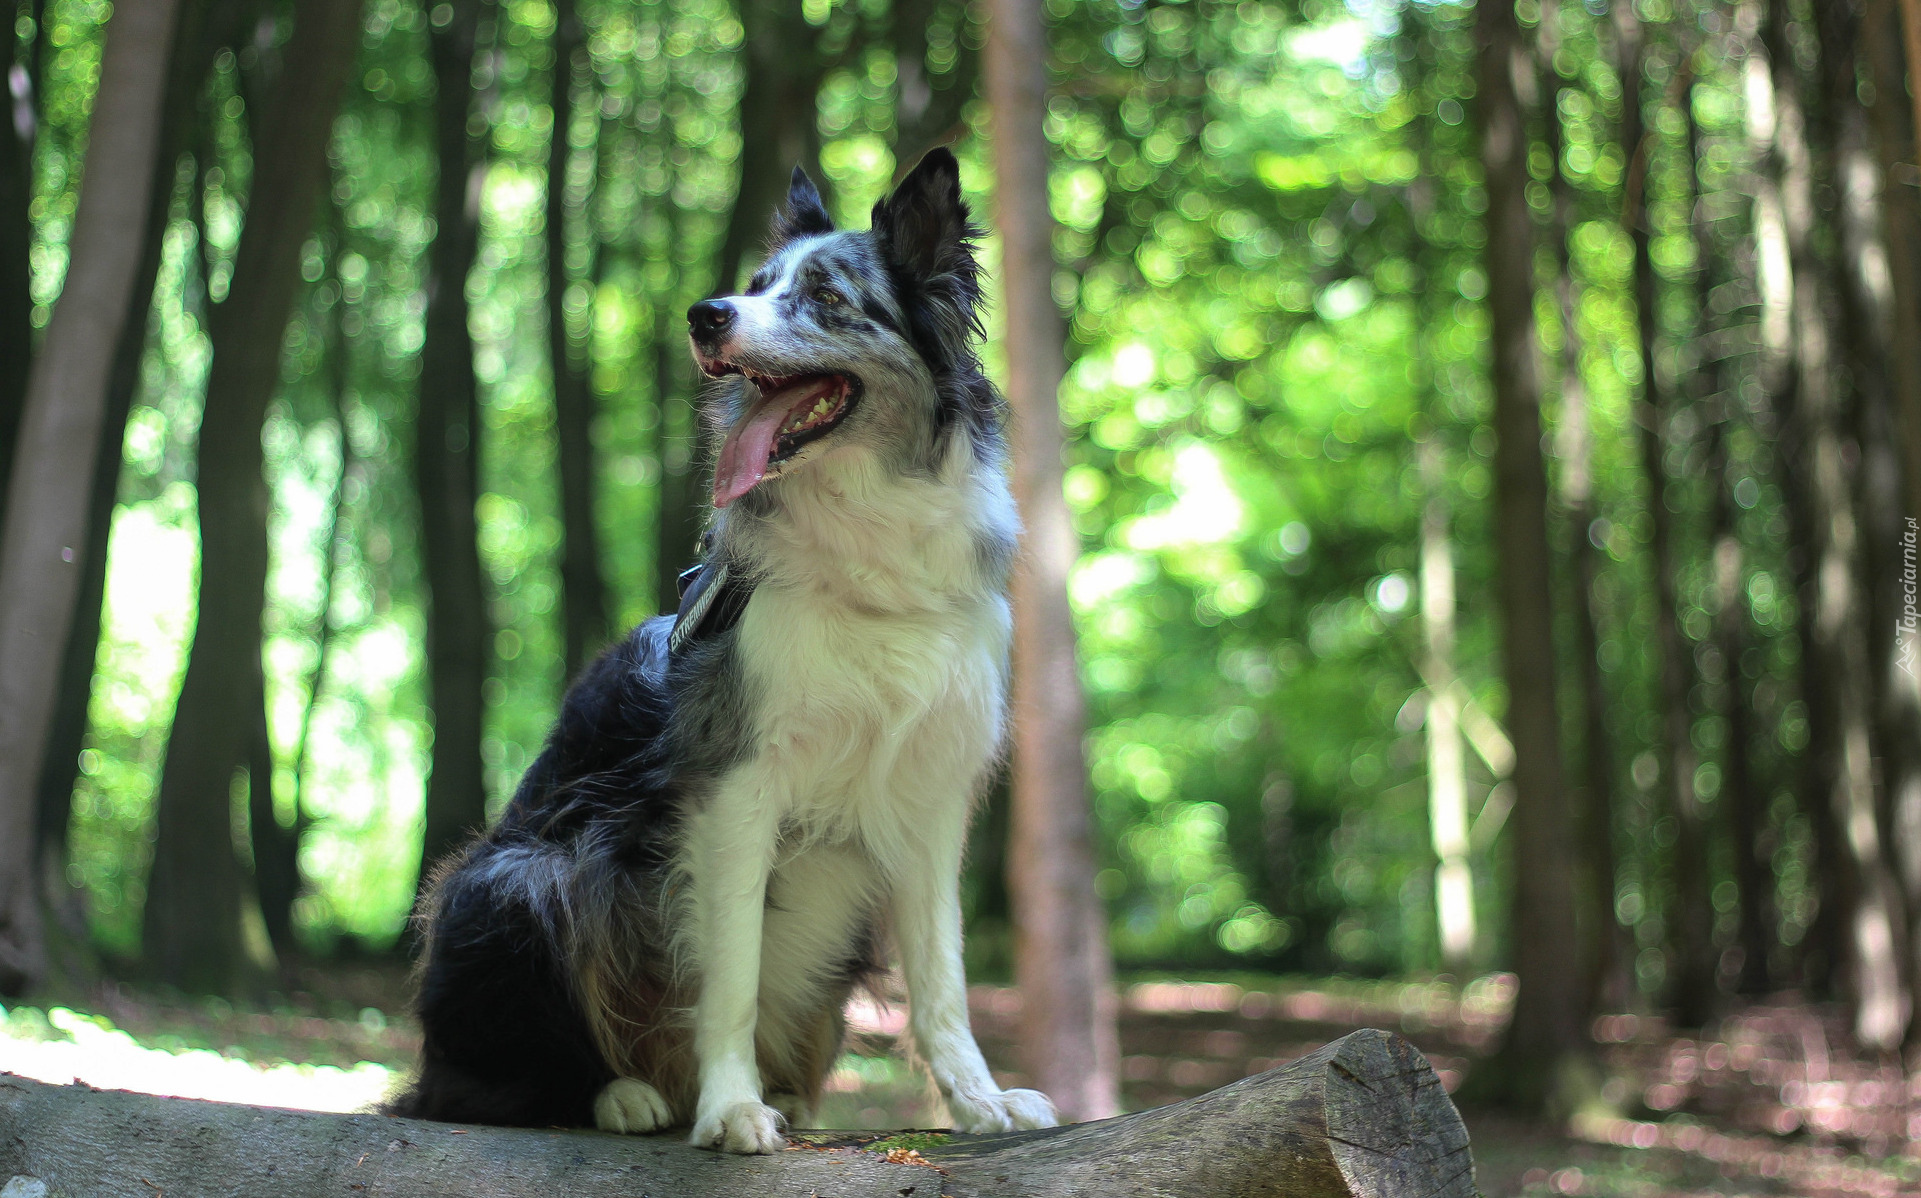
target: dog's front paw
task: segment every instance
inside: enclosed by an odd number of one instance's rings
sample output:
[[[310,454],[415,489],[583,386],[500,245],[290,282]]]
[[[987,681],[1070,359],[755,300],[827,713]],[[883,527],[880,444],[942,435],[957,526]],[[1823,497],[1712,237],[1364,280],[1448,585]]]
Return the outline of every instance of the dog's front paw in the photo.
[[[1042,1092],[1026,1089],[1011,1089],[985,1095],[952,1095],[949,1100],[950,1114],[955,1130],[966,1133],[985,1134],[1053,1127],[1059,1124],[1059,1116],[1051,1100]]]
[[[741,1154],[760,1154],[777,1152],[785,1148],[786,1142],[782,1129],[783,1119],[779,1112],[764,1103],[755,1101],[737,1103],[702,1112],[696,1121],[690,1141],[694,1146]]]
[[[664,1097],[652,1086],[645,1082],[629,1078],[617,1078],[602,1089],[594,1103],[595,1126],[602,1131],[626,1134],[646,1134],[665,1128],[671,1123],[671,1111]]]

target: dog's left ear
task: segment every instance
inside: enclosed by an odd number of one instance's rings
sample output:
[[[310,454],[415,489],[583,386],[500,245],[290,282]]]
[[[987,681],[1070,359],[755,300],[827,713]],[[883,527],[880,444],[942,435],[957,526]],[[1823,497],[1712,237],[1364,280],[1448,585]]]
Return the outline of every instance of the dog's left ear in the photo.
[[[834,231],[834,225],[824,206],[817,187],[803,169],[798,165],[794,168],[786,201],[773,220],[770,236],[771,244],[778,246],[799,237],[826,234]]]
[[[969,222],[967,206],[961,197],[958,162],[946,147],[931,150],[888,197],[875,204],[872,223],[876,241],[891,273],[916,347],[936,370],[972,360],[971,343],[981,336],[979,268],[972,249],[981,231]]]
[[[958,163],[951,151],[942,146],[929,151],[891,194],[874,205],[872,225],[888,263],[914,281],[925,281],[958,267],[957,258],[971,258],[969,243],[974,233],[968,224],[968,209],[961,197]]]

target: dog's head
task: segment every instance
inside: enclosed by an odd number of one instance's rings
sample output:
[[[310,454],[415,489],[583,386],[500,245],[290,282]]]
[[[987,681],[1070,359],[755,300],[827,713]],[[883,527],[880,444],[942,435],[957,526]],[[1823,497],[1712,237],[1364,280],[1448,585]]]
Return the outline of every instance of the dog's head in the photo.
[[[973,346],[980,336],[979,271],[972,245],[979,234],[961,197],[957,162],[949,150],[935,149],[873,211],[870,230],[836,231],[811,180],[797,167],[783,211],[775,215],[768,255],[744,294],[712,298],[693,305],[688,314],[694,357],[708,376],[740,375],[742,381],[713,413],[725,430],[713,485],[713,504],[723,508],[767,479],[798,471],[806,463],[841,450],[870,452],[893,464],[928,462],[943,435],[957,429],[977,438],[998,433],[1000,400],[980,373]]]

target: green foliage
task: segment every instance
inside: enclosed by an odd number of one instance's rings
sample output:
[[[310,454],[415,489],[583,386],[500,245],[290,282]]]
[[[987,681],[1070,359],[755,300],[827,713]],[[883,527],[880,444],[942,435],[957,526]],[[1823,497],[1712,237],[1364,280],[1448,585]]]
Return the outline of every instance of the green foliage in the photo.
[[[1418,547],[1425,493],[1409,445],[1432,437],[1442,452],[1461,602],[1458,660],[1476,702],[1499,715],[1482,274],[1470,11],[1454,3],[1050,0],[1055,71],[1048,115],[1058,300],[1070,316],[1067,496],[1086,551],[1071,581],[1091,716],[1087,742],[1116,951],[1123,965],[1400,973],[1438,968],[1425,785]],[[480,536],[494,636],[484,753],[496,811],[539,746],[561,691],[556,450],[545,315],[547,188],[565,188],[568,346],[597,403],[599,547],[619,626],[652,614],[662,461],[687,452],[664,403],[688,391],[679,314],[710,289],[738,172],[741,22],[727,0],[585,0],[572,125],[556,131],[548,102],[556,10],[547,0],[503,0],[489,9],[478,87],[489,138],[478,266],[468,282],[482,402]],[[332,195],[302,264],[308,287],[287,341],[285,382],[265,434],[275,513],[265,661],[279,819],[307,818],[297,927],[309,946],[394,943],[413,900],[430,719],[422,704],[422,593],[410,470],[433,183],[426,8],[417,0],[370,0],[360,64],[334,134]],[[115,952],[135,952],[154,792],[193,618],[195,448],[209,306],[222,301],[251,180],[246,121],[274,52],[252,44],[221,54],[201,104],[206,136],[180,167],[139,401],[128,429],[99,669],[74,816],[70,878],[85,889],[97,939]],[[1576,327],[1566,329],[1546,287],[1539,306],[1549,361],[1577,336],[1601,518],[1585,530],[1557,521],[1558,553],[1587,536],[1602,554],[1598,620],[1628,839],[1616,909],[1642,936],[1644,985],[1663,974],[1666,818],[1656,800],[1646,515],[1632,407],[1641,385],[1617,124],[1622,100],[1600,17],[1557,7],[1550,89],[1564,144],[1559,164],[1537,154],[1535,200],[1545,231],[1557,167],[1576,196],[1568,239]],[[1683,625],[1702,653],[1710,594],[1701,429],[1728,416],[1753,659],[1705,667],[1695,729],[1709,804],[1725,771],[1727,679],[1746,680],[1767,734],[1753,757],[1773,804],[1786,941],[1811,919],[1809,831],[1788,790],[1807,724],[1793,687],[1798,631],[1771,440],[1736,337],[1724,394],[1690,400],[1670,467],[1684,500]],[[1748,240],[1740,64],[1698,56],[1699,159],[1671,102],[1653,113],[1649,169],[1662,369],[1690,378],[1702,328],[1736,329],[1750,301],[1733,278],[1701,296],[1689,217],[1701,186],[1718,252],[1735,259]],[[806,14],[835,60],[817,101],[822,165],[838,216],[856,225],[895,174],[896,69],[884,0],[811,0]],[[106,4],[53,0],[44,18],[45,128],[37,153],[35,292],[42,316],[60,286]],[[927,72],[946,87],[981,31],[949,4],[929,27]],[[961,149],[970,199],[992,214],[986,113],[973,105]],[[1503,907],[1505,866],[1491,836],[1474,859],[1484,923]],[[1679,16],[1656,28],[1658,84],[1701,39]],[[1497,779],[1473,760],[1469,796],[1477,809]],[[565,177],[546,177],[551,137],[567,139]],[[980,898],[982,944],[1006,943]]]

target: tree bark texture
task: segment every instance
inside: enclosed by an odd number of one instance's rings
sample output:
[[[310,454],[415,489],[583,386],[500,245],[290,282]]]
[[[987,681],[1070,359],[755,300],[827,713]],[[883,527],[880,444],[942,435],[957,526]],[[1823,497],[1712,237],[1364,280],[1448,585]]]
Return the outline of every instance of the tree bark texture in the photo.
[[[547,174],[546,237],[550,365],[554,395],[563,540],[560,565],[565,678],[571,682],[584,664],[606,644],[610,632],[598,537],[596,452],[593,441],[595,402],[585,370],[574,351],[565,304],[572,278],[568,260],[568,222],[583,211],[591,183],[575,180],[575,163],[583,161],[570,144],[574,115],[575,60],[582,47],[582,28],[572,0],[557,0],[551,90],[552,130]],[[584,324],[591,333],[591,297]]]
[[[0,1119],[11,1132],[0,1144],[0,1182],[49,1198],[270,1193],[286,1198],[353,1193],[386,1198],[505,1198],[566,1193],[570,1198],[816,1194],[845,1198],[1102,1198],[1122,1194],[1156,1198],[1469,1198],[1475,1191],[1467,1134],[1438,1079],[1419,1052],[1389,1032],[1361,1031],[1278,1068],[1182,1103],[1095,1123],[1000,1136],[915,1135],[913,1159],[877,1133],[803,1132],[790,1137],[788,1151],[767,1156],[727,1156],[692,1148],[680,1132],[633,1138],[581,1131],[484,1128],[364,1115],[315,1114],[56,1086],[0,1074]]]
[[[420,885],[425,886],[434,864],[484,825],[486,796],[481,751],[484,714],[483,693],[489,662],[486,598],[477,539],[479,442],[482,431],[466,283],[478,250],[480,202],[485,173],[484,143],[469,130],[474,103],[473,75],[484,0],[455,0],[446,23],[432,29],[431,53],[437,85],[434,124],[439,171],[435,202],[436,234],[431,250],[415,448],[427,606],[426,649],[434,734],[426,798]]]
[[[1561,761],[1547,527],[1547,479],[1541,448],[1541,381],[1533,307],[1533,234],[1526,194],[1528,143],[1522,96],[1533,80],[1533,65],[1512,6],[1483,3],[1476,8],[1481,156],[1488,199],[1485,254],[1491,338],[1495,433],[1495,522],[1503,673],[1508,691],[1507,724],[1515,750],[1512,846],[1515,885],[1511,939],[1520,992],[1504,1051],[1510,1097],[1524,1100],[1545,1095],[1557,1063],[1584,1043],[1586,1006],[1575,911],[1572,824]]]
[[[1056,396],[1065,371],[1065,325],[1051,295],[1053,221],[1048,204],[1048,150],[1042,127],[1046,95],[1046,38],[1039,0],[995,0],[990,6],[984,64],[993,131],[1008,391],[1014,416],[1014,487],[1027,528],[1014,575],[1012,819],[1008,871],[1028,1073],[1070,1119],[1101,1118],[1118,1111],[1118,1047],[1104,906],[1094,889],[1094,834],[1083,751],[1084,709],[1066,583],[1080,550],[1063,494],[1063,438]]]
[[[143,921],[143,955],[156,977],[192,990],[223,990],[244,967],[241,915],[249,890],[232,849],[231,787],[237,770],[261,764],[253,741],[260,733],[262,617],[268,561],[267,520],[271,501],[264,473],[262,426],[280,379],[285,332],[300,282],[300,250],[316,225],[335,111],[358,48],[361,25],[359,0],[305,0],[297,5],[288,61],[257,127],[252,188],[228,297],[209,313],[210,366],[199,447],[198,501],[201,559],[196,629],[171,733],[157,801],[155,850]],[[269,779],[249,779],[254,787],[272,785]]]
[[[65,287],[28,378],[27,397],[0,537],[0,760],[9,764],[0,774],[0,992],[15,993],[36,981],[44,969],[43,930],[34,862],[36,789],[59,683],[59,668],[82,579],[80,556],[90,516],[92,468],[106,421],[113,356],[100,350],[118,344],[134,303],[161,132],[163,102],[179,10],[175,0],[122,0],[108,26],[101,79],[90,126],[87,171],[75,215]]]

